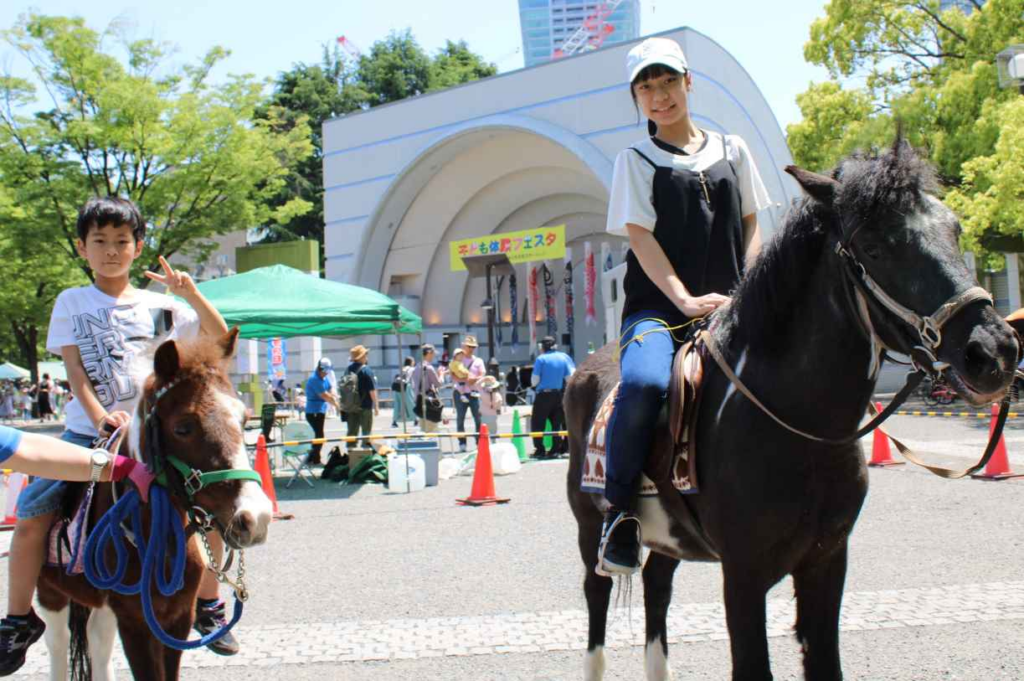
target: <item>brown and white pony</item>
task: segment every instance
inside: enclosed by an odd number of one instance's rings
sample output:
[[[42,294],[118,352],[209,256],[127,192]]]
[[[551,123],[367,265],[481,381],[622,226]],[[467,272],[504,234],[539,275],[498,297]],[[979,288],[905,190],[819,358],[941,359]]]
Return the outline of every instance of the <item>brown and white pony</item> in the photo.
[[[154,372],[146,381],[121,453],[142,460],[146,447],[145,415],[158,410],[161,456],[172,454],[197,471],[251,469],[243,438],[245,407],[237,397],[226,372],[239,335],[237,327],[220,339],[205,337],[186,342],[167,341],[159,346],[153,359]],[[91,610],[84,628],[93,680],[114,679],[112,658],[115,630],[119,633],[134,678],[170,681],[179,678],[181,651],[164,647],[152,634],[144,619],[140,597],[94,588],[83,575],[70,576],[60,567],[45,567],[37,586],[40,614],[47,623],[46,640],[51,658],[51,679],[67,679],[70,641],[68,607],[77,604]],[[229,547],[240,549],[264,543],[271,518],[272,504],[254,480],[230,480],[210,485],[196,493],[193,502],[208,512]],[[153,593],[154,613],[166,632],[179,639],[187,638],[192,626],[198,591],[205,564],[197,536],[188,537],[184,587],[170,598]],[[90,529],[114,503],[113,484],[97,484],[90,513]],[[142,567],[137,551],[129,545],[129,563],[124,582],[137,583]],[[185,501],[171,493],[172,506],[187,525]],[[144,506],[142,526],[148,528],[149,512]],[[128,491],[119,483],[118,494]],[[115,555],[109,550],[108,561]]]

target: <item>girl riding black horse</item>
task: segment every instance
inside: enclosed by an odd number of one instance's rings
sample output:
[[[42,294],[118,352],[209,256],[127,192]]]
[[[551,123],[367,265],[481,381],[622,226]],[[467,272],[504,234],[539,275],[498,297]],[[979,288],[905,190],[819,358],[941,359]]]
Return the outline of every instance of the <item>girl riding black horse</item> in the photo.
[[[612,507],[607,511],[599,564],[605,574],[629,574],[639,569],[639,523],[634,512],[638,481],[653,440],[653,429],[667,391],[671,364],[686,321],[708,314],[723,305],[761,245],[756,213],[770,202],[745,142],[738,137],[700,130],[689,115],[688,96],[694,82],[679,44],[666,38],[650,38],[628,52],[627,66],[634,102],[648,119],[651,137],[623,151],[616,159],[607,228],[610,233],[628,236],[630,243],[624,287],[625,297],[620,344],[621,381],[608,431],[606,497]]]

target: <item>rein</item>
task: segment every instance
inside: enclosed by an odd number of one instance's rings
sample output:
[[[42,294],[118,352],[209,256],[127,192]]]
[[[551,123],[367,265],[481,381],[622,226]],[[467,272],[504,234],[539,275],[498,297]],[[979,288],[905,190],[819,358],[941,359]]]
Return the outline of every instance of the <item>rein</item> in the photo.
[[[168,647],[181,650],[203,647],[221,638],[238,623],[249,594],[244,582],[244,551],[239,551],[237,578],[233,582],[228,575],[234,552],[230,551],[225,565],[221,567],[212,552],[207,535],[214,527],[214,516],[195,502],[194,496],[210,485],[231,480],[253,480],[262,484],[258,474],[248,469],[201,471],[190,466],[173,455],[163,454],[160,444],[160,426],[156,408],[158,400],[179,383],[173,381],[156,391],[151,403],[143,412],[143,425],[146,435],[144,460],[156,473],[155,483],[150,490],[150,524],[148,534],[144,534],[141,501],[137,490],[129,489],[100,519],[87,540],[85,550],[85,574],[92,586],[126,595],[140,595],[145,619],[155,637]],[[235,601],[232,619],[222,628],[194,641],[176,639],[165,632],[156,617],[152,601],[152,587],[154,583],[162,596],[169,597],[183,588],[186,557],[186,534],[199,533],[208,561],[208,566],[219,582],[228,584],[234,591]],[[124,541],[129,533],[142,561],[140,580],[132,585],[123,583],[129,557]],[[185,502],[189,524],[185,529],[171,502],[172,494]],[[108,570],[105,557],[111,549],[116,557],[115,570]],[[124,525],[130,521],[130,533]]]
[[[697,339],[705,345],[718,366],[737,389],[763,412],[785,429],[808,440],[830,445],[844,445],[852,443],[877,428],[903,404],[929,372],[939,375],[950,366],[938,360],[936,353],[942,342],[942,329],[946,323],[967,306],[976,302],[993,303],[991,295],[979,286],[971,287],[947,300],[931,315],[923,317],[902,305],[886,293],[870,275],[849,247],[853,235],[844,242],[838,239],[834,251],[844,264],[843,271],[853,284],[857,299],[856,308],[872,347],[872,376],[877,373],[878,354],[874,348],[880,346],[886,350],[891,350],[875,331],[870,319],[866,299],[872,299],[916,331],[919,343],[912,347],[910,354],[913,371],[909,373],[905,385],[881,413],[869,402],[872,419],[850,436],[839,439],[824,438],[793,427],[777,416],[759,400],[733,371],[725,359],[709,331],[705,329],[699,332]],[[994,453],[1003,429],[1009,409],[1009,394],[1001,402],[996,424],[982,458],[974,466],[962,471],[929,465],[920,460],[909,447],[892,438],[901,454],[910,461],[944,478],[957,479],[972,474],[986,465]]]

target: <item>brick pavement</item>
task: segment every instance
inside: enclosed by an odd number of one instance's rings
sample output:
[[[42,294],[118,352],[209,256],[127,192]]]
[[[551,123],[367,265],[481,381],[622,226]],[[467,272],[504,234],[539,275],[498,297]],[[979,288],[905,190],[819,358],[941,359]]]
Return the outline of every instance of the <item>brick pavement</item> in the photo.
[[[323,622],[308,624],[275,624],[238,627],[243,653],[231,658],[219,657],[206,651],[185,654],[183,667],[251,667],[471,656],[585,649],[588,618],[583,610],[554,611],[482,616]],[[1024,619],[1024,581],[878,591],[850,592],[845,595],[841,626],[845,632]],[[668,626],[670,643],[717,641],[727,639],[723,607],[719,602],[674,605],[669,611]],[[611,614],[607,639],[608,648],[643,645],[642,597],[636,592],[632,609],[617,609]],[[793,598],[779,598],[768,601],[768,634],[773,637],[789,635],[796,615]],[[32,648],[27,662],[18,675],[46,673],[47,665],[45,646],[41,643]],[[128,667],[118,645],[115,664],[120,670]]]

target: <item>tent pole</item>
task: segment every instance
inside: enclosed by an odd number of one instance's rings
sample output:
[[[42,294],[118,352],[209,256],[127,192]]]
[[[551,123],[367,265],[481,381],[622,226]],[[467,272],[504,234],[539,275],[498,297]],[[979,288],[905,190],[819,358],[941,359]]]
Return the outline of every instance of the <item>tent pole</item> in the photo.
[[[402,411],[402,429],[403,435],[408,435],[407,415],[405,408],[405,386],[403,381],[400,394],[397,397],[393,396],[393,415],[399,401],[401,399]],[[411,482],[409,472],[409,464],[408,437],[403,437],[401,445],[404,451],[404,456],[406,471],[406,480],[407,494],[411,492]],[[399,371],[402,372],[403,364],[401,353],[401,342],[399,328],[399,323],[395,321],[396,353],[397,351]]]

